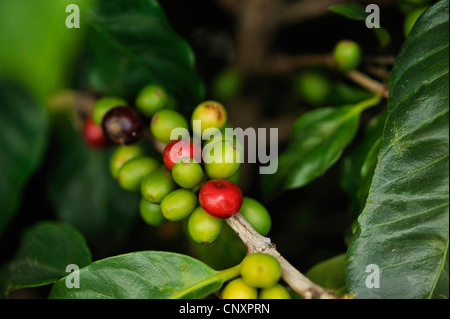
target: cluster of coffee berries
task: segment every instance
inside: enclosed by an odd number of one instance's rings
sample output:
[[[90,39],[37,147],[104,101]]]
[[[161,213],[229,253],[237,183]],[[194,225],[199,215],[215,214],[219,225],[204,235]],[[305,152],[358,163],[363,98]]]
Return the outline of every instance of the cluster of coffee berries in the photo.
[[[281,268],[277,259],[270,255],[261,253],[253,253],[245,257],[241,263],[240,273],[240,277],[229,282],[222,291],[221,295],[221,299],[291,299],[290,293],[287,290],[279,281],[281,277]]]
[[[222,134],[227,125],[227,113],[223,105],[214,101],[203,102],[194,109],[189,123],[184,116],[175,110],[175,101],[161,86],[149,85],[141,90],[135,101],[136,110],[128,105],[124,100],[116,97],[103,97],[94,104],[92,115],[92,122],[103,133],[102,137],[114,144],[118,144],[110,160],[110,173],[126,191],[140,192],[142,197],[139,208],[142,219],[149,225],[158,226],[167,221],[179,221],[187,219],[188,233],[193,240],[200,244],[211,244],[221,233],[223,219],[229,218],[240,212],[259,233],[265,235],[269,232],[271,225],[270,215],[262,204],[251,198],[244,198],[240,189],[237,185],[240,174],[241,145],[233,138],[228,138]],[[161,161],[144,154],[144,150],[138,142],[142,136],[145,128],[140,114],[150,119],[149,130],[155,139],[164,146]],[[202,142],[203,134],[212,129],[216,130]],[[201,138],[195,139],[190,137],[190,133]],[[189,137],[179,137],[186,131]]]

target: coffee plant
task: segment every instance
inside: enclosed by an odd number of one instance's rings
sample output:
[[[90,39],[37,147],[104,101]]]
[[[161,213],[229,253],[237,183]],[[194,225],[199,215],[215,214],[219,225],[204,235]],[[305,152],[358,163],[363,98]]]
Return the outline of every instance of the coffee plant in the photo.
[[[0,1],[0,244],[3,252],[0,267],[0,294],[1,298],[136,299],[384,299],[449,298],[449,1],[410,0],[371,2],[254,0],[181,1],[133,0]]]

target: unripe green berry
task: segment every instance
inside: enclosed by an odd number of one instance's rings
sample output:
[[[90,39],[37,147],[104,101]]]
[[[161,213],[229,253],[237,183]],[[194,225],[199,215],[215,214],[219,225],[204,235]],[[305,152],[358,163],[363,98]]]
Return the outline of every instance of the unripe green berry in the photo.
[[[137,144],[126,146],[119,146],[113,153],[109,163],[110,172],[113,177],[116,178],[120,169],[125,163],[133,158],[138,157],[143,155],[143,151],[141,147]]]
[[[227,284],[223,290],[221,294],[221,299],[257,299],[257,289],[245,283],[245,281],[241,278],[237,278]]]
[[[138,191],[140,188],[142,180],[151,172],[157,169],[158,165],[157,161],[149,157],[145,157],[141,156],[132,159],[128,161],[123,165],[119,171],[118,176],[118,181],[121,187],[129,191]]]
[[[405,37],[407,37],[415,24],[419,18],[428,7],[423,7],[414,10],[407,14],[405,18],[403,29]]]
[[[163,87],[156,85],[148,85],[141,90],[138,95],[136,99],[136,105],[137,109],[141,111],[144,115],[148,116],[152,116],[156,112],[167,107],[170,101],[169,97]]]
[[[223,105],[217,102],[213,101],[206,101],[197,106],[194,111],[191,118],[193,130],[195,135],[201,136],[207,128],[214,128],[221,129],[225,124],[227,120],[227,113]],[[200,125],[198,126],[194,124],[195,119],[200,121]]]
[[[183,188],[191,189],[198,185],[202,182],[204,175],[201,165],[192,158],[188,157],[184,157],[176,162],[172,169],[172,176],[174,180],[177,184]]]
[[[330,94],[331,90],[331,84],[329,80],[323,73],[316,71],[308,71],[301,74],[298,79],[296,87],[300,96],[307,102],[313,105],[318,106],[324,104],[327,100]]]
[[[273,256],[261,253],[253,253],[245,257],[241,264],[241,275],[243,280],[249,285],[256,288],[269,288],[274,286],[279,280],[281,276],[281,268],[279,262]]]
[[[235,174],[228,178],[226,179],[229,181],[234,183],[235,184],[239,184],[241,177],[241,170],[239,169]]]
[[[347,72],[357,68],[361,62],[362,54],[360,46],[356,42],[349,40],[342,40],[335,46],[333,54],[334,59],[337,69],[343,72]]]
[[[127,106],[128,104],[126,101],[120,98],[116,97],[112,97],[106,96],[108,97],[103,97],[96,101],[94,105],[93,104],[92,116],[93,120],[97,125],[101,126],[104,115],[110,110],[118,106]]]
[[[172,192],[165,196],[161,202],[161,210],[164,216],[167,220],[174,221],[179,221],[189,216],[193,211],[197,205],[197,196],[192,191],[184,189],[179,189]]]
[[[161,110],[155,113],[152,118],[151,123],[151,131],[155,138],[165,143],[169,143],[171,140],[170,138],[172,130],[178,128],[183,128],[188,130],[188,123],[182,115],[176,111],[167,109],[168,110]]]
[[[276,284],[275,286],[269,288],[261,289],[260,293],[259,294],[259,299],[292,299],[291,296],[287,290],[284,286],[280,284]]]
[[[222,219],[214,217],[204,211],[203,207],[197,207],[194,211],[189,218],[188,223],[188,231],[191,237],[196,243],[201,244],[209,244],[215,241],[219,235],[221,231],[223,222]]]
[[[251,225],[257,232],[264,236],[270,231],[271,225],[271,218],[268,211],[262,204],[257,201],[253,199],[248,197],[244,197],[242,206],[240,212]]]
[[[240,166],[241,160],[241,154],[237,148],[236,144],[230,141],[225,140],[217,143],[211,143],[205,146],[203,150],[204,167],[206,172],[207,176],[212,179],[225,179],[229,178],[235,174],[238,170]]]
[[[148,225],[155,226],[159,226],[163,224],[166,220],[163,215],[161,209],[160,205],[155,203],[151,203],[146,200],[142,198],[140,201],[140,214],[142,218]]]
[[[141,194],[143,198],[150,202],[155,203],[161,203],[162,199],[166,196],[171,192],[177,188],[177,186],[173,179],[170,171],[164,168],[165,169],[157,169],[149,174],[145,177],[141,184]]]
[[[225,70],[217,76],[213,83],[213,89],[212,87],[213,96],[217,99],[221,101],[226,101],[231,99],[237,95],[241,89],[243,84],[243,77],[237,68],[231,68]]]

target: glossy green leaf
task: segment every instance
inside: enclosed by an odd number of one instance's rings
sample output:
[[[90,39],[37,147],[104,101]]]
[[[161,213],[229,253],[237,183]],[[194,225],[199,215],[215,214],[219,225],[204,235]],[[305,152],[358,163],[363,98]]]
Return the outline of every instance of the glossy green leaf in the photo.
[[[143,87],[149,84],[160,84],[169,92],[179,98],[179,102],[192,108],[204,97],[204,87],[195,70],[194,55],[189,45],[172,30],[159,3],[155,0],[110,0],[101,2],[97,11],[92,14],[90,20],[92,27],[89,41],[93,50],[94,59],[89,67],[89,81],[92,86],[104,94],[127,97],[133,96]]]
[[[275,174],[262,176],[263,190],[266,194],[272,193],[278,189],[292,189],[301,187],[321,176],[339,159],[346,146],[352,141],[358,129],[359,125],[360,114],[366,109],[378,103],[380,98],[377,96],[352,106],[344,106],[337,108],[324,108],[305,114],[296,121],[292,130],[290,144],[287,149],[279,156],[278,169]]]
[[[344,254],[339,255],[321,262],[314,266],[305,274],[310,280],[319,285],[327,289],[336,290],[340,289],[345,286],[345,263],[346,255]]]
[[[6,82],[0,79],[0,99],[1,103],[0,110],[0,186],[0,233],[2,232],[13,215],[18,206],[22,190],[26,182],[38,165],[42,156],[46,143],[46,126],[47,122],[45,109],[38,103],[25,91],[21,88]]]
[[[175,253],[151,251],[145,251],[121,255],[100,260],[80,270],[80,289],[67,289],[64,277],[52,287],[50,298],[79,299],[172,299],[176,298],[187,299],[203,298],[218,290],[222,286],[223,282],[239,274],[239,268],[235,267],[221,272],[216,271],[199,261],[191,257]]]
[[[449,2],[445,0],[439,2],[423,14],[401,50],[392,72],[388,105],[388,116],[381,143],[379,157],[366,205],[357,222],[357,228],[347,254],[346,275],[347,284],[351,293],[357,293],[359,298],[449,298],[448,250],[449,230],[449,9]],[[380,271],[379,288],[368,289],[366,267],[370,264],[377,265]]]
[[[23,288],[42,286],[55,282],[63,277],[67,276],[66,267],[69,265],[74,264],[81,268],[91,263],[91,254],[82,235],[73,227],[67,224],[52,222],[42,222],[25,231],[22,237],[19,249],[15,257],[6,267],[0,285],[3,291],[6,295],[11,291]]]

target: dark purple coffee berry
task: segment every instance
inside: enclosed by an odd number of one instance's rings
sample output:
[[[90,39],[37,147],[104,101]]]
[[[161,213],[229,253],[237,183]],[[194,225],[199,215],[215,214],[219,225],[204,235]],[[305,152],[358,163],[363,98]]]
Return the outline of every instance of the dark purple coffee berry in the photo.
[[[102,123],[103,132],[108,139],[114,143],[118,144],[127,145],[135,143],[142,137],[143,127],[142,121],[138,113],[130,107],[122,106],[118,106],[107,112],[104,117]]]

